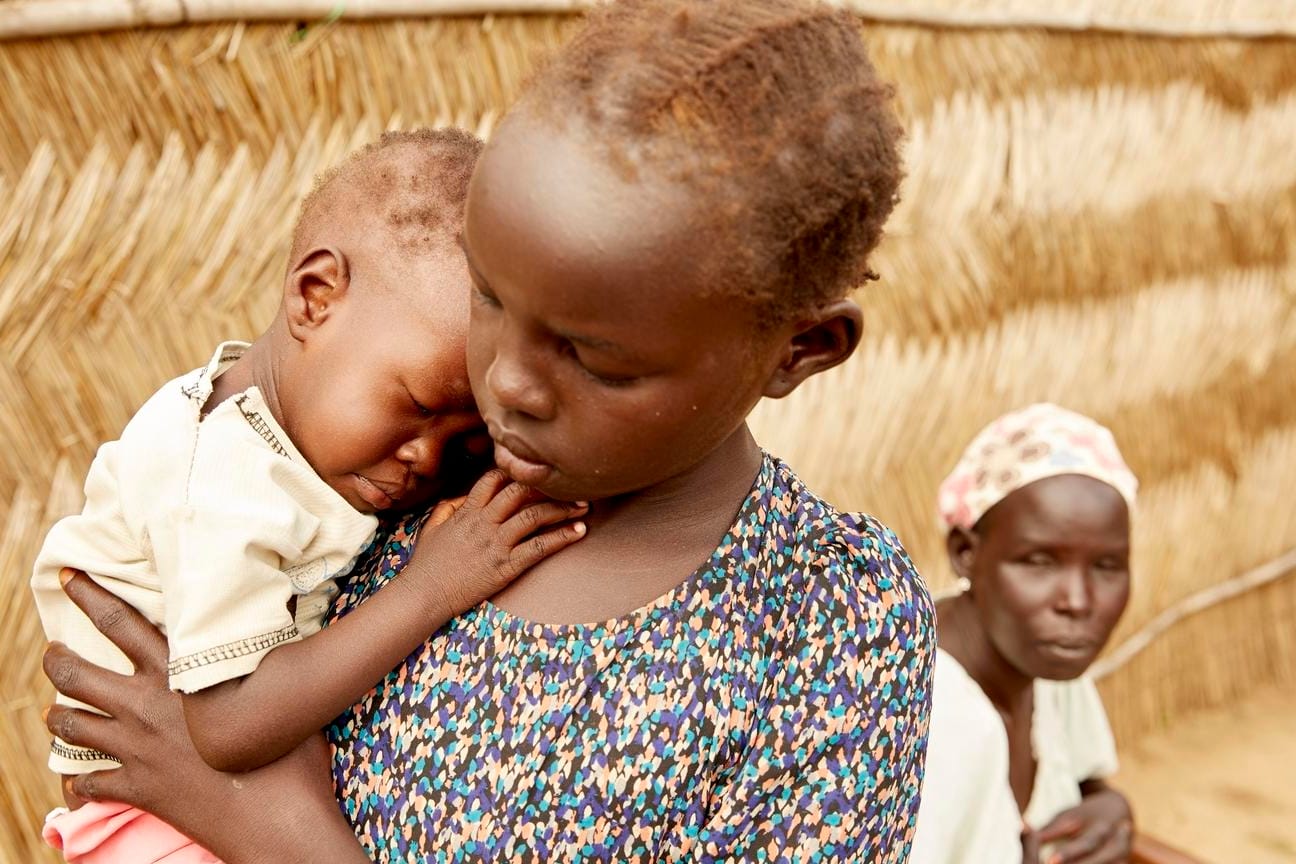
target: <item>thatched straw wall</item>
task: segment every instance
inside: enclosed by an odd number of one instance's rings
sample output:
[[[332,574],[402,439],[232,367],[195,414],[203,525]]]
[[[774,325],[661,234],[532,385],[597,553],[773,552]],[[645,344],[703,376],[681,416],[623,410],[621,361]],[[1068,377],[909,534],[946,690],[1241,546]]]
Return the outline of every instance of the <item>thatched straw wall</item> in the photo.
[[[934,585],[949,581],[931,516],[935,486],[975,430],[1001,411],[1041,397],[1061,401],[1111,424],[1145,486],[1137,536],[1135,596],[1116,640],[1121,641],[1173,604],[1296,548],[1296,266],[1296,42],[1286,39],[1174,38],[1076,30],[944,29],[922,24],[874,23],[865,28],[879,66],[897,82],[909,136],[905,197],[876,265],[885,278],[862,293],[870,334],[856,359],[784,401],[759,407],[754,422],[764,443],[791,460],[815,487],[846,506],[871,509],[897,529]],[[0,797],[0,847],[15,860],[39,860],[31,829],[54,796],[40,763],[45,744],[37,710],[49,695],[37,668],[42,638],[24,587],[31,561],[47,523],[78,506],[80,478],[94,450],[163,379],[199,363],[220,337],[254,335],[273,310],[294,209],[314,173],[386,126],[453,122],[487,132],[540,52],[561,42],[575,19],[539,15],[381,22],[218,24],[0,43],[0,474],[0,635],[10,646],[0,670],[0,750],[5,781]],[[1104,682],[1114,725],[1126,741],[1195,706],[1221,702],[1264,681],[1296,679],[1296,579],[1285,578],[1179,623]],[[1196,3],[1187,30],[1287,20],[1260,0],[1250,4]],[[1129,18],[1130,4],[1092,3],[1094,14],[1125,10],[1124,25],[1175,23],[1158,2],[1146,19]],[[910,11],[991,14],[995,3],[930,1]],[[1060,14],[1068,5],[1044,3],[1034,8]]]

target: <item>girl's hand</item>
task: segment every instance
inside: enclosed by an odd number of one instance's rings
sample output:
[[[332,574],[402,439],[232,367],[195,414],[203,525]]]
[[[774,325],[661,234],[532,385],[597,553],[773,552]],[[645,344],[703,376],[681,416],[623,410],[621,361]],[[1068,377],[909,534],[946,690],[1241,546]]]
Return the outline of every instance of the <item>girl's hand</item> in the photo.
[[[209,768],[198,755],[187,734],[179,697],[167,688],[165,671],[168,657],[166,639],[135,610],[79,573],[65,570],[64,592],[86,613],[97,628],[125,653],[135,667],[135,675],[120,675],[91,664],[57,642],[46,648],[44,672],[59,691],[108,713],[107,717],[55,704],[46,711],[46,726],[63,740],[105,752],[122,762],[122,768],[69,778],[70,793],[84,800],[117,800],[139,807],[167,821],[228,862],[368,861],[338,810],[329,775],[327,744],[316,735],[286,757],[259,770],[243,774],[225,774]]]
[[[1059,814],[1036,833],[1035,837],[1040,845],[1052,844],[1050,852],[1042,860],[1042,864],[1125,864],[1130,858],[1134,833],[1132,813],[1127,800],[1119,792],[1102,784],[1088,784],[1094,789],[1084,796],[1080,804]]]
[[[531,488],[510,481],[501,470],[487,471],[466,497],[437,504],[420,533],[408,566],[397,580],[424,579],[435,588],[442,602],[439,607],[453,615],[463,612],[492,597],[529,568],[585,536],[586,523],[572,520],[588,511],[588,503],[551,501]]]

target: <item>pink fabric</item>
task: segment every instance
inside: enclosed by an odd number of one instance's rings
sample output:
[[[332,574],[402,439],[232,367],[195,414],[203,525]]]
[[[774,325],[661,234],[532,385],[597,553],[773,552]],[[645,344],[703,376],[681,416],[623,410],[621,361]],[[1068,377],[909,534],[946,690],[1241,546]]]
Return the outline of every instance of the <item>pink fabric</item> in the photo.
[[[973,527],[989,509],[1016,490],[1046,477],[1075,474],[1092,477],[1113,487],[1124,499],[1133,514],[1138,481],[1125,463],[1109,430],[1091,419],[1049,403],[1039,403],[1000,417],[979,433],[969,445],[955,468],[941,485],[938,497],[939,518],[942,529]]]
[[[221,864],[218,859],[160,819],[144,811],[117,802],[91,802],[74,811],[61,808],[50,813],[46,818],[42,835],[47,844],[63,852],[68,864]]]

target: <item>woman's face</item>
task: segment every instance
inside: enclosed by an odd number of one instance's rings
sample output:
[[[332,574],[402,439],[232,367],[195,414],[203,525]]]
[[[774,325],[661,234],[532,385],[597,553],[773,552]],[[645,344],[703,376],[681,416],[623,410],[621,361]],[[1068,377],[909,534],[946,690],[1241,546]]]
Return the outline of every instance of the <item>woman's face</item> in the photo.
[[[473,285],[467,362],[474,395],[496,445],[496,461],[515,479],[562,500],[597,500],[644,489],[690,470],[738,429],[780,360],[761,341],[754,308],[699,283],[699,259],[714,252],[689,229],[691,202],[668,182],[644,177],[628,179],[608,164],[604,149],[576,131],[557,129],[522,118],[503,125],[478,164],[470,189],[463,239]]]
[[[973,532],[951,534],[951,557],[957,572],[971,581],[972,599],[989,639],[999,653],[1026,676],[1068,681],[1082,674],[1103,647],[1124,610],[1129,592],[1130,521],[1127,505],[1117,490],[1099,480],[1079,475],[1063,475],[1036,481],[1010,494],[986,513]]]

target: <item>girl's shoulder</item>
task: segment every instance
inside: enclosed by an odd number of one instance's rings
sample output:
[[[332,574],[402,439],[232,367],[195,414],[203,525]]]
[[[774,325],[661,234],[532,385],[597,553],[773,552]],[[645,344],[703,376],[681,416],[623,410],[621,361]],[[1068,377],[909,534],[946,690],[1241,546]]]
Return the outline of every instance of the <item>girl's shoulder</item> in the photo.
[[[788,575],[795,581],[805,581],[804,585],[789,586],[867,595],[876,600],[912,606],[921,618],[932,618],[931,599],[921,577],[896,533],[875,517],[865,513],[842,512],[809,489],[786,463],[774,457],[767,457],[770,466],[769,485],[772,498],[781,502],[782,532],[774,531],[775,543],[782,543],[792,566]]]
[[[771,522],[784,522],[798,551],[805,556],[817,556],[824,559],[844,559],[862,563],[875,560],[892,561],[896,567],[912,571],[914,567],[897,534],[871,514],[859,512],[843,512],[808,488],[789,465],[776,457],[767,456],[768,470],[761,479],[768,478],[767,494],[775,509],[781,511]]]

